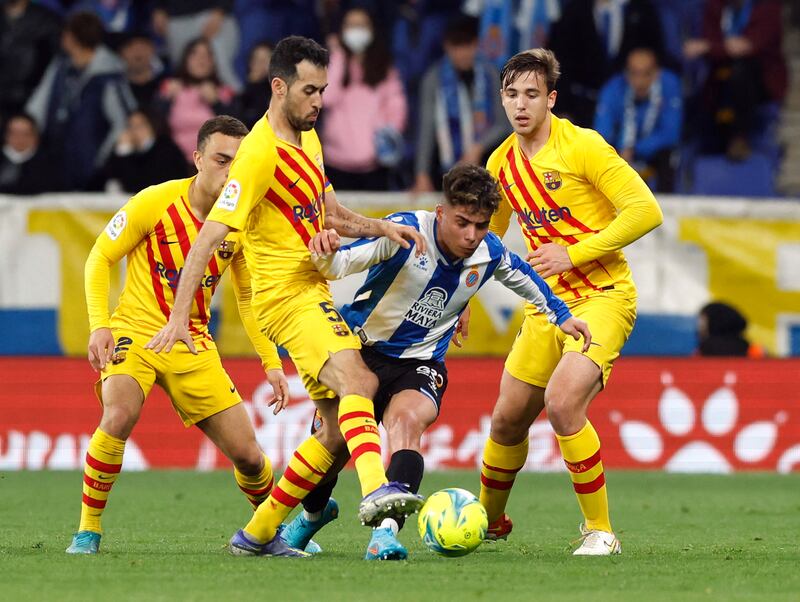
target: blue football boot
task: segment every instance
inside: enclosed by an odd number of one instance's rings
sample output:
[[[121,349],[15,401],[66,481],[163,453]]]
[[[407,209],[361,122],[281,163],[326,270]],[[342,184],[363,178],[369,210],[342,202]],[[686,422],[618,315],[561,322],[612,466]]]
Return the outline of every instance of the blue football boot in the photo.
[[[411,492],[405,484],[397,482],[390,482],[383,485],[363,498],[359,506],[358,515],[363,525],[376,526],[380,524],[384,518],[394,518],[405,517],[418,511],[424,503],[424,498]]]
[[[321,552],[322,548],[311,539],[323,526],[338,518],[339,510],[337,502],[332,498],[330,498],[320,517],[317,521],[310,521],[306,519],[302,511],[295,517],[293,521],[282,530],[280,535],[289,546],[314,554]]]
[[[280,536],[276,534],[275,538],[264,544],[259,544],[252,541],[246,536],[241,529],[234,534],[229,543],[229,549],[231,554],[239,556],[261,556],[284,557],[308,557],[311,555],[299,549],[293,548],[287,545]]]
[[[365,560],[405,560],[408,555],[406,548],[400,543],[389,527],[373,529],[373,533],[366,552]]]
[[[71,554],[98,554],[101,536],[100,533],[85,530],[77,532],[73,536],[72,544],[66,549],[66,553]]]

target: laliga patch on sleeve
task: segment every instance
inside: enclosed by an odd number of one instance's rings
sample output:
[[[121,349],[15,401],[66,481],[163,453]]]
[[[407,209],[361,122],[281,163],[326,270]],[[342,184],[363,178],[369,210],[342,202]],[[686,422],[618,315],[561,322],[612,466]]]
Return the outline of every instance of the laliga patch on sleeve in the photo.
[[[222,192],[217,201],[217,206],[228,211],[235,211],[241,192],[241,184],[236,180],[230,180]]]
[[[105,229],[106,233],[111,240],[116,240],[120,235],[127,224],[127,217],[124,210],[120,210],[109,222]]]

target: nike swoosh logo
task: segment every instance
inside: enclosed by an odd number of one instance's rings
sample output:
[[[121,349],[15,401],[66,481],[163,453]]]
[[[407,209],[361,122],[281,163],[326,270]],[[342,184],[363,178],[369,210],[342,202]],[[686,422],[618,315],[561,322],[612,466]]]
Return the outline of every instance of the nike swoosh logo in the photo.
[[[290,184],[288,188],[290,189],[294,187],[299,182],[300,178],[299,176],[292,184]]]
[[[504,188],[506,190],[508,190],[514,186],[515,184],[513,181],[512,183],[505,185]]]
[[[236,390],[235,386],[231,386],[233,387],[230,387],[230,392],[232,393],[236,391]]]
[[[97,479],[99,481],[107,481],[112,479],[114,477],[110,475],[98,474]]]
[[[166,239],[162,239],[158,242],[162,245],[167,245],[176,244],[180,241],[169,241]]]

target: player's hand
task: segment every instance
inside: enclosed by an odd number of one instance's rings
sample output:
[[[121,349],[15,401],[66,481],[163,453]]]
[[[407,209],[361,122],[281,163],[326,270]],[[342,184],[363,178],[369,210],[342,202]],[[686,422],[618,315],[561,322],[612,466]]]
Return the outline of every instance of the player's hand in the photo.
[[[266,372],[268,381],[272,388],[274,395],[273,399],[267,402],[267,407],[273,407],[273,414],[276,415],[288,406],[289,396],[289,387],[288,382],[282,369],[270,369]]]
[[[542,278],[546,278],[552,275],[566,272],[574,267],[565,247],[556,243],[546,243],[531,253],[526,256],[526,259],[534,269]]]
[[[411,245],[409,241],[415,243],[415,256],[418,257],[426,252],[426,244],[424,239],[419,231],[412,227],[400,224],[387,220],[381,220],[383,235],[399,245],[405,249],[409,249]]]
[[[571,317],[560,325],[561,330],[575,339],[578,340],[583,336],[584,343],[582,348],[582,352],[585,353],[590,349],[592,338],[588,324],[584,321],[574,317]]]
[[[462,348],[464,343],[468,337],[469,323],[470,315],[471,311],[469,305],[467,305],[458,320],[455,333],[452,339],[453,344],[458,348]]]
[[[88,360],[92,368],[96,371],[102,371],[110,360],[114,352],[115,344],[112,332],[110,328],[98,328],[90,334],[88,346]]]
[[[309,251],[313,254],[324,256],[330,255],[336,252],[341,246],[341,239],[338,233],[333,229],[323,229],[310,240],[308,246]]]
[[[176,342],[180,341],[184,342],[192,353],[197,355],[197,351],[195,347],[187,325],[187,321],[176,319],[174,312],[167,323],[145,346],[146,349],[150,349],[159,354],[162,350],[167,353],[171,351]]]

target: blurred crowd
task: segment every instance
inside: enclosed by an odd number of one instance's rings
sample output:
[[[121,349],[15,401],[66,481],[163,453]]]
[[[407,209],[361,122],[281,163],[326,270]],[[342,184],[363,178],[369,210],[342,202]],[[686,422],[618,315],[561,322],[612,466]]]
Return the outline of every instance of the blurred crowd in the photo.
[[[432,191],[440,187],[442,174],[458,161],[481,163],[510,132],[500,100],[499,70],[511,54],[541,45],[554,50],[562,67],[555,113],[597,130],[658,192],[682,191],[681,162],[700,153],[717,154],[731,161],[745,161],[754,153],[780,154],[773,127],[787,92],[787,68],[782,46],[784,12],[780,0],[410,0],[398,2],[327,0],[1,0],[0,5],[0,115],[4,137],[0,163],[0,193],[24,194],[116,188],[133,192],[151,184],[193,173],[192,153],[200,124],[215,114],[233,114],[250,126],[265,113],[269,100],[268,69],[272,46],[285,35],[298,34],[318,39],[332,52],[320,131],[329,178],[337,189]]]

